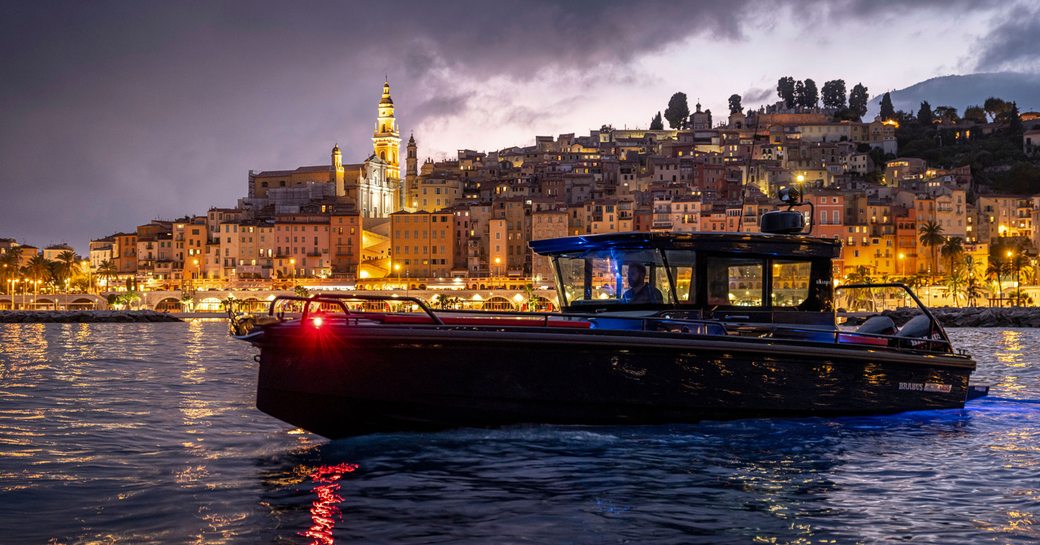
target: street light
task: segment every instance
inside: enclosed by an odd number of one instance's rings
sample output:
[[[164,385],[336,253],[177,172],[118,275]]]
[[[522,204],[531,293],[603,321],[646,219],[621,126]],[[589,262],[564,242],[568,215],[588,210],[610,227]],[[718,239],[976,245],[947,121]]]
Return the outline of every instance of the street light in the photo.
[[[292,282],[295,289],[296,279],[296,271],[295,266],[296,262],[295,258],[291,258],[290,263],[292,271]]]
[[[495,274],[496,276],[500,276],[501,274],[500,270],[501,258],[496,256],[495,261],[495,266],[496,264],[495,270]]]
[[[900,265],[900,272],[901,276],[905,277],[906,276],[905,271],[905,253],[901,252],[898,254],[898,258]]]

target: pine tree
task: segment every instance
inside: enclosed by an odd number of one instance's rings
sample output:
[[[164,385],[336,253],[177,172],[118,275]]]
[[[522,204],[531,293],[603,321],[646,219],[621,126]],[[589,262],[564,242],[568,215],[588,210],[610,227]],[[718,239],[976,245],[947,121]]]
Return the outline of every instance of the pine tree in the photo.
[[[963,119],[977,123],[984,124],[988,122],[985,111],[981,106],[976,105],[965,108]]]
[[[816,108],[819,98],[819,92],[815,81],[808,78],[804,80],[804,91],[803,100],[801,106],[807,108]]]
[[[868,89],[860,83],[857,83],[853,88],[849,96],[849,109],[855,117],[860,118],[866,114],[869,98]]]
[[[794,78],[789,76],[778,78],[777,88],[778,96],[784,101],[786,108],[792,108],[795,103],[795,92],[796,86]]]
[[[652,118],[650,125],[649,130],[663,130],[663,124],[662,115],[660,111]]]
[[[822,89],[822,98],[824,106],[828,108],[841,109],[845,108],[846,104],[846,89],[844,80],[839,79],[829,81],[825,83]]]
[[[729,108],[730,114],[738,113],[742,113],[743,109],[741,102],[742,102],[742,97],[738,94],[733,94],[728,98],[729,104]]]
[[[880,103],[880,116],[882,120],[890,120],[895,118],[895,111],[889,94],[887,91],[883,96]]]
[[[668,120],[671,129],[682,129],[690,113],[686,93],[678,92],[672,96],[664,113],[664,118]]]
[[[1023,126],[1018,107],[1016,102],[1012,101],[1010,104],[1009,110],[1007,114],[1008,126],[1009,131],[1012,135],[1013,140],[1018,141],[1023,131]]]
[[[930,104],[926,101],[922,102],[917,115],[918,124],[925,126],[932,126],[934,119],[934,115]]]
[[[1006,121],[1006,114],[1010,107],[1009,103],[999,98],[994,97],[990,97],[985,100],[983,107],[986,112],[990,114],[992,122],[1001,122]]]

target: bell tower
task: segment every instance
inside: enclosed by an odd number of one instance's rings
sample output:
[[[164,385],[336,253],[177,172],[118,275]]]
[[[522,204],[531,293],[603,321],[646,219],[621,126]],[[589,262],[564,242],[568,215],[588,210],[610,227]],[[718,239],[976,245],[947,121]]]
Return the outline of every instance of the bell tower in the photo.
[[[413,135],[411,135],[407,145],[406,170],[404,182],[401,193],[401,208],[408,211],[415,211],[417,204],[416,186],[418,178],[417,159],[417,146]]]
[[[331,159],[330,182],[334,184],[336,196],[341,196],[345,195],[344,178],[344,168],[342,162],[342,155],[341,150],[337,143],[331,151]]]
[[[378,106],[378,115],[373,136],[374,155],[387,163],[387,179],[395,181],[400,179],[399,157],[400,137],[394,114],[394,104],[390,94],[390,84],[385,80],[382,96]]]

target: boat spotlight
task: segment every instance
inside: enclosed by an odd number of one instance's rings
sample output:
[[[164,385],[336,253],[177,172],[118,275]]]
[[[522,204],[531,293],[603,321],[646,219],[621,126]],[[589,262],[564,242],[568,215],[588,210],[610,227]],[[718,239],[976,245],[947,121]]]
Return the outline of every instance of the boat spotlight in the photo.
[[[796,188],[788,187],[779,190],[779,200],[784,203],[792,206],[801,202],[801,194]]]

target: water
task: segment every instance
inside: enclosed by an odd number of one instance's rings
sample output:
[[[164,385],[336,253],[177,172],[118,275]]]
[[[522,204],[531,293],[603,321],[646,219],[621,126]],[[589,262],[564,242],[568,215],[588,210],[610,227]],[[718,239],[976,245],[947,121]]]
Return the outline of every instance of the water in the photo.
[[[573,427],[529,426],[495,430],[468,429],[430,434],[387,434],[329,442],[276,421],[254,409],[255,366],[252,347],[226,338],[224,322],[193,321],[185,324],[0,324],[0,544],[231,543],[454,543],[477,544],[750,543],[1036,543],[1040,536],[1040,330],[952,329],[956,345],[970,349],[981,363],[974,382],[994,385],[991,399],[974,401],[964,410],[922,412],[873,418],[757,420],[648,427]]]

